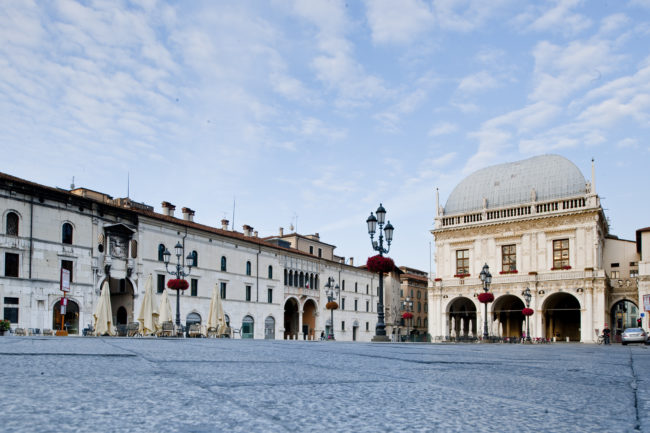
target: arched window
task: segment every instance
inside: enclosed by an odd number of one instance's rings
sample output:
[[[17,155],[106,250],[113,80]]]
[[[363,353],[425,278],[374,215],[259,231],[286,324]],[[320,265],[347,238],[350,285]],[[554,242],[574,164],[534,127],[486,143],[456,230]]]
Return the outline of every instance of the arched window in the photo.
[[[299,287],[304,287],[304,274],[301,272],[299,276]]]
[[[254,338],[254,320],[250,315],[249,317],[248,315],[243,318],[242,322],[241,331],[240,329],[241,337],[242,339],[247,338]]]
[[[417,322],[417,327],[420,327],[421,325],[421,319],[422,318],[418,317]]]
[[[428,328],[428,320],[426,317],[424,320],[424,327],[427,328]]]
[[[315,277],[315,282],[314,289],[318,290],[319,288],[319,278],[317,274]]]
[[[6,217],[6,235],[18,236],[19,228],[19,219],[18,215],[14,212],[9,212]]]
[[[227,260],[225,256],[222,256],[221,259],[221,271],[226,271],[227,269]]]
[[[246,263],[246,275],[250,276],[251,274],[251,263],[252,262],[248,261]]]
[[[314,276],[312,273],[310,276],[310,287],[311,289],[315,289],[314,282]]]
[[[288,285],[288,272],[285,268],[284,273],[284,284],[285,286]]]
[[[268,279],[273,279],[273,268],[270,264],[268,267]]]
[[[193,260],[193,265],[194,267],[198,267],[198,254],[196,250],[195,250],[191,253]]]
[[[158,247],[158,261],[164,261],[164,253],[166,249],[165,245],[161,243]]]
[[[64,223],[62,226],[62,243],[67,244],[72,244],[73,242],[73,228],[71,224],[69,223]]]
[[[288,284],[289,286],[293,286],[293,271],[289,271],[289,277]]]

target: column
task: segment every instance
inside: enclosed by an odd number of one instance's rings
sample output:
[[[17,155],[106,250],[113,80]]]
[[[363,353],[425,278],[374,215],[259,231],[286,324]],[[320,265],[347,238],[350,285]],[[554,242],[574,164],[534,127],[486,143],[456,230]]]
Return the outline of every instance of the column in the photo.
[[[303,316],[304,310],[299,310],[298,317],[298,327],[296,339],[300,339],[303,334],[302,332],[303,320]]]

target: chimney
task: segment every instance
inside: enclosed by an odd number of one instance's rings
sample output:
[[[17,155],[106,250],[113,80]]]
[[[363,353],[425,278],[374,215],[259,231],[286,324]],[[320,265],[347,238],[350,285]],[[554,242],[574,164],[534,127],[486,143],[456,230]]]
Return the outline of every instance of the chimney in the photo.
[[[349,261],[349,265],[352,266],[354,266],[354,258],[352,257],[350,257]]]
[[[279,236],[282,237],[284,233],[284,231],[283,227],[279,227]]]
[[[248,225],[243,225],[243,228],[245,236],[249,236],[250,237],[252,233],[253,229],[254,228]]]
[[[182,210],[183,215],[183,219],[187,221],[193,222],[193,220],[195,213],[196,212],[191,209],[186,207],[183,207]]]
[[[315,238],[319,239],[320,238],[319,233],[315,233],[314,236]]]
[[[163,201],[162,204],[162,214],[164,215],[173,217],[174,215],[175,206],[167,201]]]
[[[257,238],[258,236],[258,231],[255,230],[253,233],[254,237]]]
[[[228,230],[228,226],[229,222],[227,219],[223,219],[221,220],[222,230]]]

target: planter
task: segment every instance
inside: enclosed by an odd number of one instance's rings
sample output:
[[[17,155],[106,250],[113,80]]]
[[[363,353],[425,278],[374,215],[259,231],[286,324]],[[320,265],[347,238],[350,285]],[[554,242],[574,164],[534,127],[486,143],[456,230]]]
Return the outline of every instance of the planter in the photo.
[[[489,292],[479,293],[478,298],[479,302],[484,303],[490,303],[494,301],[494,299],[495,299],[493,294]]]
[[[4,336],[5,332],[4,328],[3,330],[2,328],[0,331],[0,336]]]
[[[378,255],[368,258],[366,266],[370,272],[379,273],[385,273],[392,272],[395,267],[394,261],[388,257],[384,257],[380,255]]]

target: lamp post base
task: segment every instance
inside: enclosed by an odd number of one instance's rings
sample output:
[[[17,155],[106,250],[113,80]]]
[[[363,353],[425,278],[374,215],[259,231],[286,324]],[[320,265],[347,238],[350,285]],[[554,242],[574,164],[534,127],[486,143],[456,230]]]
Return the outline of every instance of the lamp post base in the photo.
[[[376,335],[372,337],[371,341],[374,342],[390,342],[390,338],[388,336],[384,335]]]

